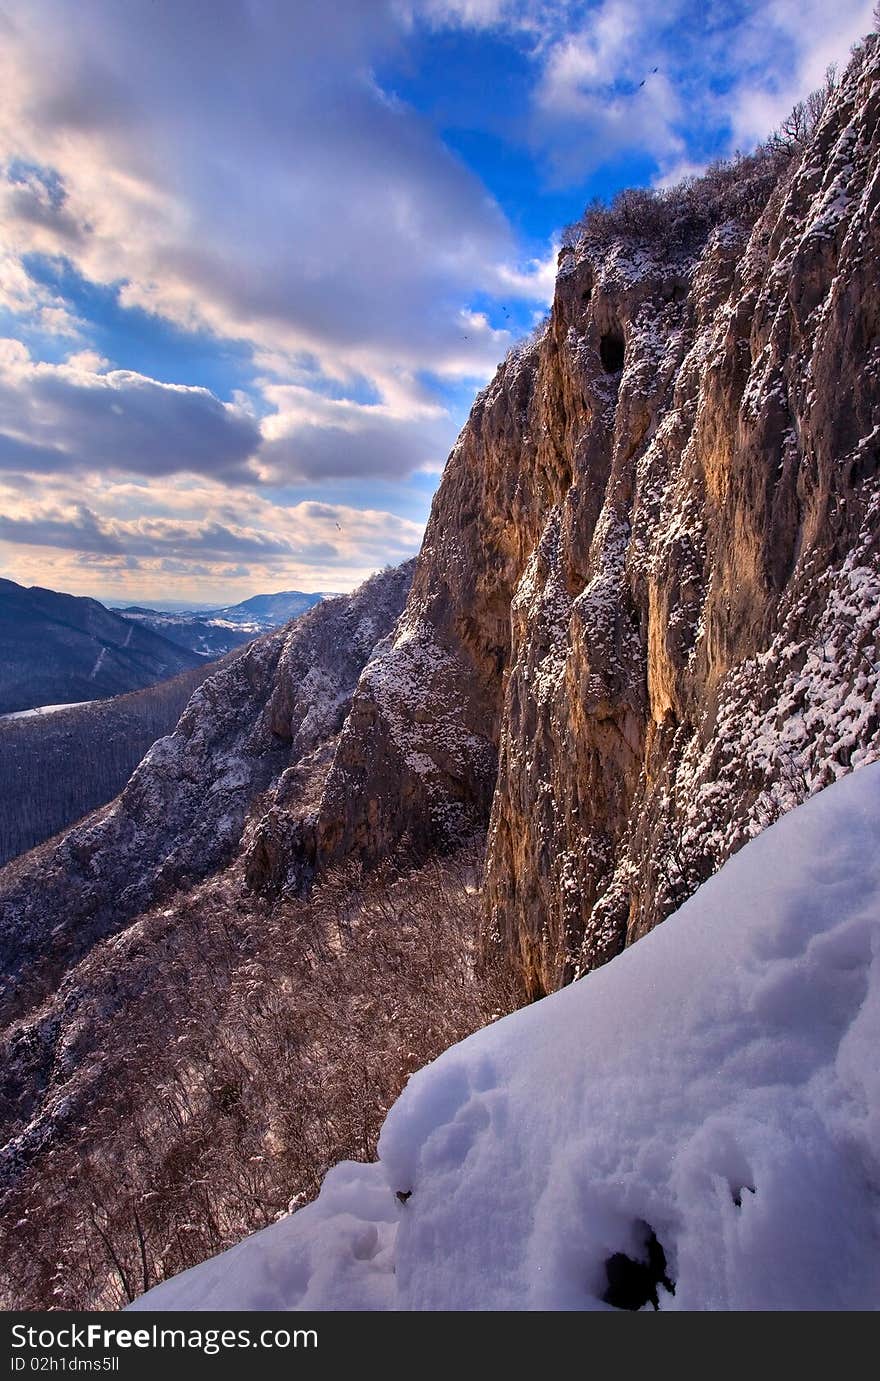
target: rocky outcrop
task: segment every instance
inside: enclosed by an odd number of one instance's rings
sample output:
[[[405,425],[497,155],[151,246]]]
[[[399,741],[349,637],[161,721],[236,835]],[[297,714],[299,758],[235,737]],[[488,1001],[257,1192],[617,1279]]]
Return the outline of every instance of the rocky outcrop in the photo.
[[[372,858],[405,839],[423,849],[447,846],[489,818],[484,949],[501,954],[533,997],[606,960],[657,923],[763,825],[842,773],[880,756],[878,671],[880,384],[880,41],[875,35],[859,50],[804,153],[781,171],[757,218],[732,208],[689,239],[591,229],[562,257],[550,324],[541,341],[509,357],[479,399],[450,459],[433,509],[407,607],[395,636],[364,672],[325,787],[315,835],[318,865],[354,850]]]
[[[173,734],[154,743],[117,800],[56,840],[0,870],[0,966],[7,980],[0,1001],[0,1020],[17,1018],[56,986],[61,975],[98,941],[120,929],[162,897],[205,877],[240,853],[245,857],[253,886],[280,885],[284,879],[270,860],[272,834],[283,821],[286,839],[308,836],[308,819],[360,674],[376,643],[388,635],[402,609],[413,573],[411,563],[375,576],[352,595],[328,599],[278,633],[266,635],[231,657],[194,692]]]

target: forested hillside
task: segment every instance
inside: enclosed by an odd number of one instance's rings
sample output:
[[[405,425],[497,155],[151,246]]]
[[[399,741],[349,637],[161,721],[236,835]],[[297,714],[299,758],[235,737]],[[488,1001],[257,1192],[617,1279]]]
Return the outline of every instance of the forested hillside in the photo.
[[[197,653],[172,642],[152,630],[129,621],[93,599],[73,596],[40,587],[26,588],[10,580],[0,579],[0,715],[46,705],[70,704],[99,699],[146,687],[199,665],[203,660]]]
[[[154,741],[172,731],[193,691],[218,665],[208,663],[171,679],[129,694],[79,705],[43,715],[0,718],[0,865],[51,837],[117,795]]]

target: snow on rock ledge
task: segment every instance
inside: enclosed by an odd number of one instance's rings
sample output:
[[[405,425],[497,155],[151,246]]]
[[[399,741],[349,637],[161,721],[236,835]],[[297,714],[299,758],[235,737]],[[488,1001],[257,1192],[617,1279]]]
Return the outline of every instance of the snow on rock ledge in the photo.
[[[148,1293],[133,1309],[605,1310],[610,1257],[644,1258],[649,1224],[663,1250],[672,1292],[657,1286],[659,1308],[680,1310],[875,1309],[880,1305],[880,872],[880,767],[873,765],[833,785],[748,844],[665,925],[585,979],[479,1032],[415,1075],[385,1121],[376,1165],[342,1164],[327,1176],[319,1200],[223,1254]]]

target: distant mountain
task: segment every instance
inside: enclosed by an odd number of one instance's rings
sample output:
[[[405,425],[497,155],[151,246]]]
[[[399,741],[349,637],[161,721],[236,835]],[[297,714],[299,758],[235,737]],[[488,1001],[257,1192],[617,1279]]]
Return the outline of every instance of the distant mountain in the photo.
[[[203,663],[203,657],[152,630],[122,617],[93,599],[77,597],[38,587],[27,588],[0,578],[0,714],[51,704],[74,703],[105,698],[152,685]]]
[[[36,954],[51,958],[53,969],[76,958],[187,880],[200,880],[237,856],[236,866],[262,891],[289,880],[274,875],[272,858],[287,849],[287,833],[298,838],[310,827],[299,815],[301,786],[309,780],[317,795],[362,670],[377,645],[393,629],[411,584],[413,562],[375,575],[350,596],[326,602],[290,627],[257,639],[216,666],[191,695],[174,733],[153,745],[102,822],[87,821],[51,846],[46,857],[10,865],[0,880],[0,970],[7,981],[0,993],[0,1012],[6,1010],[14,989],[12,966],[23,973]],[[67,719],[78,743],[92,739],[95,715],[78,708],[45,717],[54,730]],[[160,697],[135,708],[162,732],[169,722],[161,703],[161,723],[154,714]],[[42,725],[38,718],[0,723],[18,734]],[[174,687],[161,687],[163,703]]]
[[[118,612],[123,616],[204,657],[219,657],[245,643],[255,636],[282,626],[300,616],[329,595],[325,592],[307,593],[296,591],[285,591],[272,594],[254,596],[238,604],[210,610],[164,610],[135,606],[120,608]]]
[[[141,610],[143,612],[155,612],[179,614],[194,617],[200,617],[208,615],[216,607],[211,603],[161,599],[153,601],[149,607]],[[135,608],[139,606],[130,606],[115,600],[102,601],[110,608],[118,612],[122,612],[127,608]]]
[[[194,652],[204,659],[211,660],[224,655],[249,641],[253,635],[251,631],[213,622],[213,616],[198,615],[192,612],[168,612],[134,606],[118,611],[124,618],[156,633],[179,646]]]
[[[257,595],[235,605],[211,611],[206,617],[212,622],[225,622],[253,632],[267,631],[280,626],[301,615],[325,598],[331,597],[330,592],[305,593],[298,591],[284,591],[271,594]]]

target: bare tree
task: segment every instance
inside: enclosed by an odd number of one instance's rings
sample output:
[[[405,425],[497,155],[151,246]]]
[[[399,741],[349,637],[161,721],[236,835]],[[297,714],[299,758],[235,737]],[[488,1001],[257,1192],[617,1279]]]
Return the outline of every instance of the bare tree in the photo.
[[[292,897],[268,903],[242,891],[234,867],[160,907],[145,920],[129,965],[124,1005],[108,1002],[107,1025],[94,1028],[89,1080],[71,1089],[71,1115],[6,1198],[0,1249],[15,1295],[1,1301],[10,1307],[118,1307],[147,1287],[221,1250],[317,1194],[324,1171],[340,1160],[373,1157],[381,1122],[411,1073],[453,1043],[517,1005],[518,996],[505,977],[475,964],[481,858],[477,844],[448,859],[372,877],[345,864],[322,878],[308,902]],[[101,1006],[102,954],[93,956],[97,1004]]]
[[[801,152],[808,144],[831,98],[839,86],[839,81],[836,64],[827,66],[823,85],[810,93],[806,99],[797,103],[768,141],[770,145],[790,155]]]

